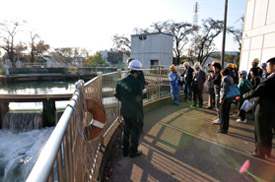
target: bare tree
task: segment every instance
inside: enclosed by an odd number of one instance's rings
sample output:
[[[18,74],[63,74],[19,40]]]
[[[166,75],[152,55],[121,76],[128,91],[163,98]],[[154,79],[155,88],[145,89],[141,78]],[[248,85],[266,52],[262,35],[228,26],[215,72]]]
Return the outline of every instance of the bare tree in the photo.
[[[3,39],[4,44],[2,45],[0,45],[0,48],[4,49],[7,53],[9,59],[14,66],[15,62],[14,45],[14,43],[16,34],[20,31],[18,28],[20,25],[17,21],[15,22],[9,21],[11,22],[6,21],[2,23],[0,23],[0,30],[5,34],[1,34],[1,38]]]
[[[30,36],[31,42],[29,44],[31,49],[30,54],[30,62],[33,63],[35,62],[35,53],[36,55],[35,51],[36,52],[35,48],[36,49],[35,43],[35,39],[39,38],[39,35],[37,34],[32,33],[34,32],[30,32]]]
[[[170,23],[168,19],[167,21],[161,22],[157,22],[151,23],[153,24],[149,27],[151,27],[155,30],[160,33],[163,32],[168,32],[169,23]]]
[[[187,23],[183,22],[177,23],[171,22],[171,23],[168,27],[168,28],[169,33],[173,35],[175,40],[174,44],[174,48],[173,49],[176,59],[176,64],[180,64],[180,60],[183,54],[183,50],[185,45],[187,44],[189,40],[188,36],[192,31],[192,27],[190,23]]]
[[[197,56],[197,62],[198,60],[201,64],[203,66],[210,55],[214,52],[215,48],[214,40],[222,31],[223,25],[223,21],[217,20],[211,19],[213,18],[209,18],[205,20],[203,20],[203,22],[202,27],[199,27],[200,31],[200,34],[195,37],[193,41],[194,43],[192,47],[194,50],[196,58]]]
[[[129,56],[130,56],[131,46],[131,42],[129,38],[123,35],[120,35],[122,36],[116,34],[115,36],[114,34],[113,40],[113,44],[116,50],[120,50],[124,52]]]

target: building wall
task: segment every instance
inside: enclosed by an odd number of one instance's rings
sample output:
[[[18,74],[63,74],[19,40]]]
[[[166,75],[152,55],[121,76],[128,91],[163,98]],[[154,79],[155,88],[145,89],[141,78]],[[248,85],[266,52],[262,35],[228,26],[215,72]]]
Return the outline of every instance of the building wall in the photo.
[[[246,9],[244,23],[244,27],[242,47],[241,56],[240,69],[246,70],[250,69],[252,60],[255,58],[259,58],[261,63],[265,62],[269,59],[275,56],[275,0],[246,0]]]
[[[143,63],[143,67],[148,69],[151,65],[151,60],[158,60],[158,65],[167,67],[171,65],[173,61],[173,36],[167,34],[161,33],[155,33],[151,34],[147,34],[146,36],[146,40],[141,40],[139,39],[139,35],[132,35],[131,38],[131,57],[133,57],[138,60],[139,60]]]

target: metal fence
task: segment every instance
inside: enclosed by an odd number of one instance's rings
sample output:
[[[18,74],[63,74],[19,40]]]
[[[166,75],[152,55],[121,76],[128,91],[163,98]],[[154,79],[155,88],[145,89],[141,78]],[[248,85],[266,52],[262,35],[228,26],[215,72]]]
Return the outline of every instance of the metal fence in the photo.
[[[37,161],[34,166],[26,181],[28,182],[47,181],[97,181],[99,176],[99,170],[100,166],[97,166],[97,161],[103,139],[118,120],[119,116],[119,102],[114,98],[115,89],[118,79],[126,76],[128,72],[118,70],[118,72],[106,74],[99,73],[98,76],[84,84],[81,80],[76,83],[76,89],[69,103],[51,135],[40,154]],[[105,107],[107,120],[103,129],[103,132],[95,139],[89,142],[86,138],[84,129],[86,125],[92,117],[85,112],[85,99],[90,97],[96,97],[102,101]],[[152,69],[144,70],[147,92],[147,96],[145,102],[161,98],[170,94],[169,80],[168,77],[169,69]]]

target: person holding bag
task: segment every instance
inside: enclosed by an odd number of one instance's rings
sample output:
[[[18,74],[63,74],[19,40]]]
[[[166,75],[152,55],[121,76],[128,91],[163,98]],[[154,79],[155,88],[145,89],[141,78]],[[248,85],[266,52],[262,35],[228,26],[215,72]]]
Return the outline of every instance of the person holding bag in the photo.
[[[247,123],[246,115],[246,111],[243,109],[242,108],[244,101],[243,97],[241,96],[244,94],[252,90],[252,86],[250,82],[246,79],[247,73],[245,70],[243,70],[239,72],[239,74],[240,82],[238,86],[240,90],[240,103],[239,107],[240,111],[239,117],[240,115],[240,119],[237,119],[236,122],[241,123]]]
[[[221,120],[220,129],[218,130],[218,134],[219,133],[227,134],[229,126],[229,113],[231,104],[234,98],[233,90],[231,86],[233,86],[234,82],[233,78],[230,75],[230,70],[227,68],[221,71],[222,78],[220,96],[220,108]],[[231,88],[231,92],[230,90]]]

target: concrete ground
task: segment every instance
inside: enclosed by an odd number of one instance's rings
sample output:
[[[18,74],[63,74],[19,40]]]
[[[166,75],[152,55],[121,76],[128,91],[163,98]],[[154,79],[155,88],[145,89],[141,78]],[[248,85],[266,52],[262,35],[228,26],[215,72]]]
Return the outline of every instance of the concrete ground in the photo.
[[[216,111],[203,108],[192,108],[190,103],[185,103],[181,102],[179,106],[171,105],[165,105],[153,111],[146,113],[144,131],[140,138],[140,144],[139,148],[143,151],[143,155],[135,158],[123,157],[121,153],[113,157],[110,162],[112,174],[110,181],[118,182],[137,181],[159,181],[163,182],[190,181],[197,181],[195,182],[208,181],[240,182],[247,181],[275,181],[275,159],[259,159],[250,156],[249,151],[254,151],[254,128],[253,121],[249,121],[247,124],[235,123],[237,118],[230,116],[230,126],[228,134],[221,134],[217,133],[219,126],[212,124],[212,120],[216,119]],[[243,174],[238,173],[240,168],[246,160],[250,160],[250,166],[247,172]],[[275,155],[275,140],[273,140],[273,149],[272,154]]]

